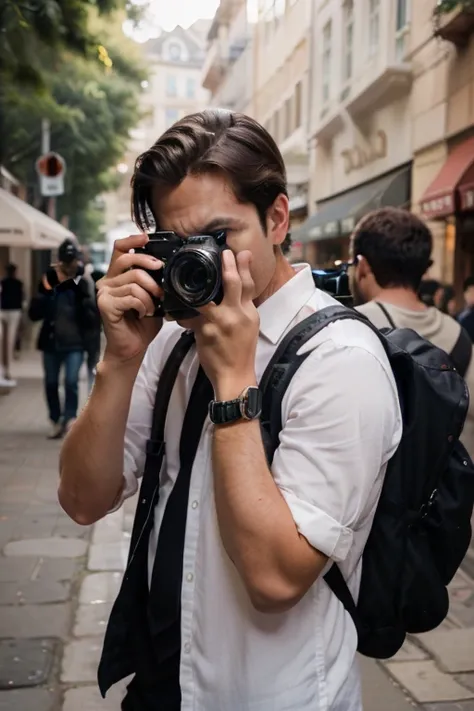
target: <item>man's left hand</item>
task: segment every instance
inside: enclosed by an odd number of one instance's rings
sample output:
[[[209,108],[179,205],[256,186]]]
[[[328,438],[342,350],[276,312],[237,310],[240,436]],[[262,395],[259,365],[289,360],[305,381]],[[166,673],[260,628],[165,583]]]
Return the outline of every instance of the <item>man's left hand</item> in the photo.
[[[255,295],[255,287],[250,271],[251,253],[247,251],[240,252],[236,258],[230,249],[226,249],[222,254],[222,273],[224,296],[220,304],[211,303],[200,309],[201,317],[195,329],[195,336],[200,363],[213,385],[216,399],[227,400],[237,398],[244,388],[256,384],[255,367],[255,359],[259,330],[259,314],[253,302]]]

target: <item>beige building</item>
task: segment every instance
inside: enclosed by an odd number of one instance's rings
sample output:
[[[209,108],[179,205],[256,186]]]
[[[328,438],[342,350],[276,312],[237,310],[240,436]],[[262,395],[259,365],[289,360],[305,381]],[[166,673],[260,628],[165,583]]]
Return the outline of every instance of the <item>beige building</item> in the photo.
[[[312,88],[309,111],[309,133],[311,144],[310,192],[311,215],[293,237],[305,244],[305,257],[315,266],[332,266],[334,261],[347,259],[350,233],[358,220],[371,209],[386,205],[410,207],[410,187],[412,150],[411,127],[411,88],[413,81],[413,65],[409,55],[410,24],[408,0],[315,0],[312,27],[310,84]]]
[[[249,112],[266,127],[279,145],[286,165],[290,200],[291,226],[293,230],[306,218],[308,210],[308,183],[309,173],[308,124],[307,120],[310,97],[310,32],[313,0],[260,0],[258,6],[258,20],[254,41],[253,98]],[[291,256],[295,259],[301,258],[301,247],[297,242],[293,247]]]
[[[122,225],[129,230],[130,212],[130,180],[136,158],[156,141],[163,132],[179,119],[188,114],[202,109],[207,105],[208,93],[201,85],[202,66],[205,58],[205,39],[211,22],[199,20],[187,30],[179,26],[169,32],[162,32],[160,36],[145,43],[142,48],[149,73],[148,81],[144,83],[141,104],[143,118],[139,125],[131,133],[128,150],[122,161],[116,168],[121,178],[121,185],[115,193],[105,196],[105,232],[116,235],[116,228]]]
[[[253,84],[253,50],[252,46],[253,26],[249,21],[247,4],[246,0],[221,0],[207,37],[206,56],[202,71],[202,86],[209,91],[208,104],[213,107],[224,108],[240,112],[248,112],[252,100]]]
[[[459,2],[454,11],[433,15],[437,3],[433,0],[418,0],[412,2],[412,24],[410,36],[410,52],[414,76],[412,99],[412,128],[413,170],[412,198],[413,208],[429,220],[435,237],[435,261],[432,274],[446,282],[455,284],[459,292],[464,278],[474,274],[474,7],[472,2]]]

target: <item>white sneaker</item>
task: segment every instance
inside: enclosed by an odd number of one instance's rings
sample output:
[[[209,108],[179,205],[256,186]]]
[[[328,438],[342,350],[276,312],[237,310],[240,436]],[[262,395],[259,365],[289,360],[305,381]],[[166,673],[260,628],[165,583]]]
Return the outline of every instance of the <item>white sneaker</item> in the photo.
[[[1,379],[0,377],[0,389],[1,393],[5,394],[10,392],[17,384],[18,383],[14,380],[7,378],[2,377]]]
[[[50,440],[55,440],[59,439],[63,436],[64,432],[63,424],[60,422],[56,423],[51,423],[51,428],[47,438]]]
[[[64,430],[67,435],[71,430],[77,418],[71,418],[65,425]]]

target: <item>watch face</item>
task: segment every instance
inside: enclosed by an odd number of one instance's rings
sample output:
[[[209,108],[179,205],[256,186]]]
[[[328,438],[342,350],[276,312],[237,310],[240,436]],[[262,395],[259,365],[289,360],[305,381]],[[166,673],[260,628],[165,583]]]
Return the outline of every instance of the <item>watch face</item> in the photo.
[[[260,416],[262,408],[262,394],[258,387],[249,387],[243,399],[243,416],[248,419],[255,419]]]

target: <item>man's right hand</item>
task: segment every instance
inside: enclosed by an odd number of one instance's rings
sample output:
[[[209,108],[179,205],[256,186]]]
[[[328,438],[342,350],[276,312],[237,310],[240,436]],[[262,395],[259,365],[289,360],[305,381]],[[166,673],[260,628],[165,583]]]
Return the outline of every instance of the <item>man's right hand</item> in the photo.
[[[105,277],[98,281],[97,286],[98,290],[97,301],[102,319],[107,342],[104,360],[122,364],[141,360],[148,346],[160,330],[163,319],[151,317],[156,309],[152,297],[162,298],[163,294],[161,289],[150,275],[145,270],[160,270],[164,264],[153,257],[147,255],[130,253],[131,249],[142,247],[148,242],[148,235],[140,234],[116,241],[110,265]]]

